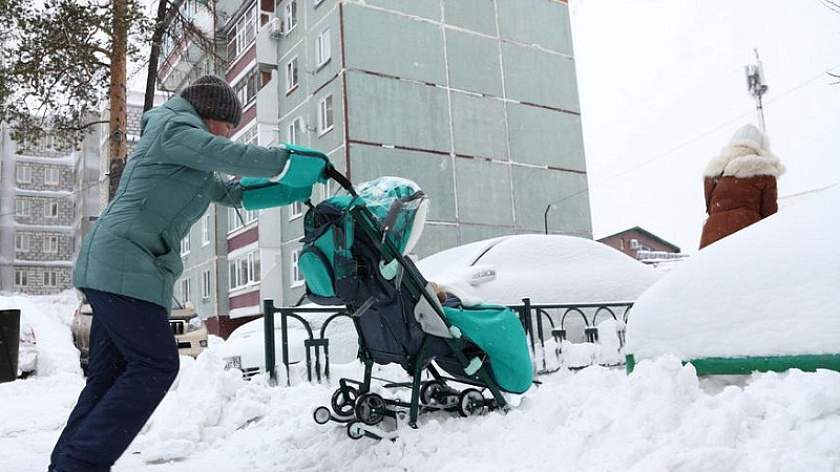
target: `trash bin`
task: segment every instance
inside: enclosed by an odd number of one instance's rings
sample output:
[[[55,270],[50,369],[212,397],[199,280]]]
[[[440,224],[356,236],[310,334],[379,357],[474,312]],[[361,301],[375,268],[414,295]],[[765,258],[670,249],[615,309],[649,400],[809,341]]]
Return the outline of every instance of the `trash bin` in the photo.
[[[14,381],[17,377],[20,330],[20,310],[16,309],[9,309],[5,310],[0,310],[0,383]]]

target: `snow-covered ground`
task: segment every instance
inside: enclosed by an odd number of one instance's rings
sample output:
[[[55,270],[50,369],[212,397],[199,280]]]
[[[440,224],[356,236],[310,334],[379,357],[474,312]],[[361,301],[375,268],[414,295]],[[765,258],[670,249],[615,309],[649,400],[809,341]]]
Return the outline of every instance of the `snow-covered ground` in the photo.
[[[114,472],[297,471],[607,471],[838,471],[840,464],[840,373],[829,371],[756,374],[748,377],[698,378],[691,366],[682,366],[674,356],[641,362],[629,377],[622,368],[591,367],[575,372],[564,370],[538,378],[543,384],[511,399],[515,406],[507,415],[497,412],[465,419],[446,413],[422,415],[418,430],[403,428],[397,441],[351,440],[340,425],[315,425],[311,414],[314,407],[328,403],[334,385],[305,382],[302,371],[293,372],[291,387],[269,385],[265,376],[245,383],[236,372],[225,371],[214,347],[195,360],[182,357],[182,370],[174,386],[140,436],[114,468]],[[84,382],[69,335],[69,322],[77,301],[71,292],[54,297],[3,297],[3,305],[21,306],[37,330],[41,347],[40,372],[34,377],[0,385],[0,471],[44,472],[49,453]],[[344,374],[358,379],[358,366],[333,366],[333,380]],[[395,369],[386,369],[385,375],[395,375]]]

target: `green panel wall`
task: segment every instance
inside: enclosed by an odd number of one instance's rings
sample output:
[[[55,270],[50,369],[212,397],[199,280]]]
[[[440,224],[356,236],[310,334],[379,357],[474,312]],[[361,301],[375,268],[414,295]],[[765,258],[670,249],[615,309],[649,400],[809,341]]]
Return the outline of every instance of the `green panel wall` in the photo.
[[[510,0],[498,0],[499,29],[502,39],[512,40],[524,44],[536,44],[546,49],[571,56],[573,52],[572,47],[570,23],[568,5],[561,2],[548,0],[534,1]]]
[[[447,93],[444,89],[432,86],[387,78],[351,71],[347,71],[349,139],[358,140],[392,145],[396,144],[408,147],[446,152],[450,152],[450,132]]]
[[[460,244],[467,244],[467,243],[518,233],[512,228],[507,227],[503,228],[491,226],[465,224],[461,224],[459,233],[460,235]]]
[[[454,141],[455,154],[485,157],[499,160],[507,160],[504,105],[502,101],[453,92],[451,96]]]
[[[513,203],[510,188],[510,177],[507,165],[492,162],[481,159],[470,159],[458,158],[455,162],[459,218],[462,223],[478,223],[490,225],[513,225],[512,208]]]
[[[498,40],[447,28],[446,33],[446,47],[448,59],[449,81],[450,86],[454,88],[491,95],[497,97],[503,97],[502,74]]]
[[[548,228],[550,233],[562,233],[591,238],[591,218],[588,192],[586,188],[586,175],[582,174],[554,171],[546,171],[530,167],[514,166],[512,170],[517,216],[517,221],[521,228],[542,234],[545,230],[545,212],[548,205],[552,204],[548,214]]]
[[[419,258],[425,257],[450,248],[460,245],[458,226],[437,224],[428,219],[421,237],[413,251]]]
[[[488,35],[497,36],[496,16],[494,0],[444,0],[444,13],[446,24]]]
[[[525,102],[579,112],[580,110],[574,64],[572,59],[536,49],[510,43],[502,43],[502,55],[505,68],[505,79],[507,98]]]
[[[347,67],[373,71],[393,76],[444,85],[446,78],[442,30],[439,25],[428,22],[418,21],[399,14],[369,8],[353,4],[346,4],[344,9],[345,23],[354,27],[345,29],[345,63]],[[431,2],[416,2],[420,4]]]
[[[511,160],[517,162],[549,166],[582,171],[586,171],[580,115],[543,108],[513,103],[507,103],[507,110]]]
[[[403,13],[408,15],[412,15],[434,20],[440,21],[441,17],[440,2],[435,0],[365,0],[365,4],[379,7]]]
[[[353,182],[359,183],[387,175],[406,178],[416,182],[429,197],[428,219],[433,220],[451,222],[455,222],[455,194],[451,158],[448,156],[411,151],[354,144],[349,147]]]

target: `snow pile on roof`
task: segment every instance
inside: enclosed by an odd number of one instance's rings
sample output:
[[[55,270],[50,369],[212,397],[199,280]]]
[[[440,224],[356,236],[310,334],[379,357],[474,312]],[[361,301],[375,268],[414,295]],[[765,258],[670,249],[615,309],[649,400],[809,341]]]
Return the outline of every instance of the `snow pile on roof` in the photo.
[[[684,360],[712,357],[741,357],[840,353],[840,253],[837,249],[840,233],[836,217],[840,211],[840,186],[834,186],[708,247],[682,262],[638,299],[629,317],[626,352],[637,359],[672,354]]]

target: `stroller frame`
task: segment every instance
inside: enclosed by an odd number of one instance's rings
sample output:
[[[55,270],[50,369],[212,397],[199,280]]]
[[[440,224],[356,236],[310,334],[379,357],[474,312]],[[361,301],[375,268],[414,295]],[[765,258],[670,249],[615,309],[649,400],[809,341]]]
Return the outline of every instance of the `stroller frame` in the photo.
[[[339,387],[333,394],[331,403],[332,411],[324,405],[313,411],[314,420],[321,425],[333,421],[347,424],[347,433],[353,440],[365,436],[379,439],[397,437],[394,433],[385,431],[375,426],[386,417],[395,418],[398,423],[405,420],[405,409],[408,409],[408,425],[415,429],[420,411],[457,410],[463,417],[482,412],[486,409],[509,409],[501,389],[490,374],[484,360],[478,357],[469,359],[464,352],[466,344],[458,329],[448,321],[437,298],[420,279],[419,273],[405,259],[387,236],[390,227],[381,227],[366,205],[353,205],[348,211],[356,226],[373,245],[385,264],[397,263],[401,273],[398,290],[404,288],[415,303],[431,309],[437,319],[425,321],[436,325],[437,335],[426,330],[423,320],[417,319],[423,329],[423,340],[419,351],[413,355],[408,355],[404,367],[412,377],[412,382],[388,383],[385,387],[411,387],[411,401],[407,402],[396,399],[386,399],[371,391],[372,373],[375,362],[373,354],[367,349],[359,319],[366,306],[351,315],[359,340],[359,358],[364,366],[364,380],[339,379]],[[445,377],[426,357],[430,344],[437,338],[442,338],[463,370],[468,374],[468,378]],[[341,185],[354,197],[358,196],[348,179],[333,169],[328,169],[327,174]],[[493,399],[486,399],[478,388],[469,388],[460,392],[446,385],[449,381],[489,390]],[[422,382],[423,370],[428,370],[433,379]]]

